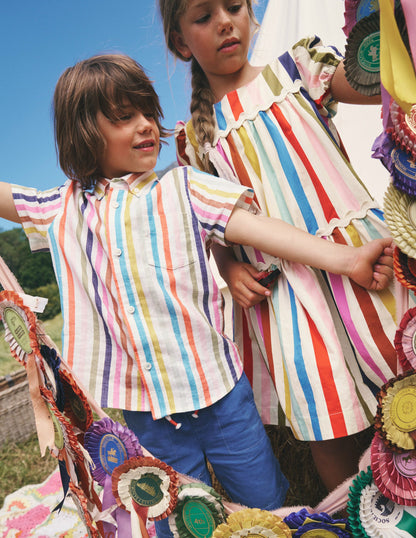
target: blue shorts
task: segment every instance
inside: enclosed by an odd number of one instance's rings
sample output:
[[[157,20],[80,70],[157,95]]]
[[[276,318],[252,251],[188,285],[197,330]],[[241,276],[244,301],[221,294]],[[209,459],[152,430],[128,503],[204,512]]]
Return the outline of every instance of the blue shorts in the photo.
[[[233,389],[223,398],[209,407],[200,410],[196,418],[192,417],[192,412],[174,414],[171,418],[182,425],[178,430],[165,418],[154,421],[148,412],[123,411],[127,425],[138,437],[141,444],[155,456],[179,472],[193,477],[211,485],[211,480],[206,461],[210,462],[217,478],[233,502],[270,511],[282,505],[289,485],[281,471],[255,405],[252,390],[244,373]],[[157,523],[157,537],[171,537],[166,519]]]

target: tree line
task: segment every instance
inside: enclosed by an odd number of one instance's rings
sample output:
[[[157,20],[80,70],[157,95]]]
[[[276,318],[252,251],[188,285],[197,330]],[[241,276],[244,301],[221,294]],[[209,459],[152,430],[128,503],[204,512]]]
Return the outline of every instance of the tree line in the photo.
[[[30,249],[28,241],[22,229],[20,227],[0,232],[0,255],[8,266],[18,281],[24,292],[30,295],[44,297],[48,298],[48,303],[43,313],[37,315],[38,319],[45,320],[55,317],[60,311],[60,301],[59,292],[55,277],[51,258],[49,252],[42,252],[32,253]]]

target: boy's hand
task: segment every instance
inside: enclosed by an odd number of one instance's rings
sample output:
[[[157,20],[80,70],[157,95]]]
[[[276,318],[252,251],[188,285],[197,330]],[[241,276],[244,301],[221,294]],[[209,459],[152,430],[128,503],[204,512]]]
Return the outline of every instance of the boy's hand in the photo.
[[[380,238],[372,241],[356,249],[357,253],[356,260],[348,276],[358,284],[367,289],[372,290],[383,290],[389,285],[394,276],[393,265],[393,242],[391,238]]]
[[[256,279],[262,275],[262,272],[257,271],[252,265],[242,262],[235,262],[227,264],[227,270],[222,272],[222,276],[226,282],[233,298],[242,308],[249,308],[259,303],[266,297],[271,295],[270,290],[258,283]]]

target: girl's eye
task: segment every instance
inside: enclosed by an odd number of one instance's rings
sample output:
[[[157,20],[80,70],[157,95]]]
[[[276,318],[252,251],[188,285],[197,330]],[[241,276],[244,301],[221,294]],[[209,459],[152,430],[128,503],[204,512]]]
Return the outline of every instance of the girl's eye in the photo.
[[[198,24],[202,24],[208,21],[210,16],[211,15],[207,14],[205,15],[204,15],[195,20],[195,23]]]
[[[232,13],[236,13],[242,8],[242,4],[240,3],[241,4],[237,4],[230,6],[229,11]]]
[[[130,114],[124,114],[120,116],[119,116],[118,120],[121,121],[127,121],[131,119],[132,115]]]

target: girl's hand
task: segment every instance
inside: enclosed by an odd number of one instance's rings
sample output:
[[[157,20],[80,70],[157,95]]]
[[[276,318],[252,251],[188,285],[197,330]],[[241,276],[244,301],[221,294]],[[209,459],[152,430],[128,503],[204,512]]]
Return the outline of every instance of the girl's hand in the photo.
[[[259,303],[266,297],[271,295],[270,290],[258,283],[256,279],[262,275],[262,272],[257,271],[252,265],[242,262],[235,261],[227,264],[226,271],[223,270],[222,275],[227,284],[233,298],[242,308],[249,308]]]
[[[357,253],[356,260],[348,276],[358,284],[367,289],[372,290],[383,290],[389,285],[394,276],[393,265],[393,242],[391,238],[382,238],[370,242],[356,249]]]

